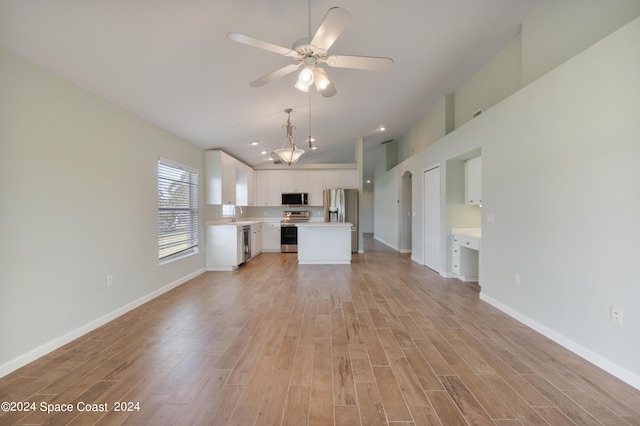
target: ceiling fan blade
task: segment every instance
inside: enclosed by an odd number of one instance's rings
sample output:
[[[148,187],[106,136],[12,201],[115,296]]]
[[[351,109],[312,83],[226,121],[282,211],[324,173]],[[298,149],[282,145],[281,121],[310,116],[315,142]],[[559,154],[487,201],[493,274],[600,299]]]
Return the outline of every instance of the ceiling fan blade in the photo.
[[[251,82],[249,86],[255,87],[259,87],[295,71],[303,64],[301,63],[297,64],[291,64],[281,68],[273,72],[259,78]]]
[[[301,57],[298,53],[288,48],[280,46],[258,39],[243,34],[231,32],[227,34],[227,38],[233,41],[251,46],[272,52],[278,54],[289,57],[296,58]]]
[[[369,70],[384,70],[392,68],[395,62],[390,58],[365,56],[334,55],[330,55],[325,61],[329,66],[337,68],[347,68]]]
[[[352,15],[346,10],[338,7],[332,7],[327,13],[310,44],[320,49],[327,50],[332,46],[335,41],[349,23]]]

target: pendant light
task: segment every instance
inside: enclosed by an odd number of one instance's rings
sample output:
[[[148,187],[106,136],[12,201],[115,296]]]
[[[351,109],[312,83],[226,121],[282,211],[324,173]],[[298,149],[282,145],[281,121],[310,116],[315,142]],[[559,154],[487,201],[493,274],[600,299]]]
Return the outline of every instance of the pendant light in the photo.
[[[297,148],[294,142],[293,129],[295,128],[291,123],[290,118],[291,108],[289,108],[284,111],[288,114],[287,123],[282,126],[286,131],[284,137],[285,141],[282,147],[273,151],[273,154],[283,162],[290,166],[292,164],[298,161],[299,159],[305,152],[304,150]]]

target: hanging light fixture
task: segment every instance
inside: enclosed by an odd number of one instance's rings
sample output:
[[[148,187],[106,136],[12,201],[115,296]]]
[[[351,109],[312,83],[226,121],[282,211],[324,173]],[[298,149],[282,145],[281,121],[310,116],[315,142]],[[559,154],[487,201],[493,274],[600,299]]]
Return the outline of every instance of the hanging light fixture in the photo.
[[[286,131],[284,138],[285,141],[282,147],[273,151],[273,154],[283,162],[290,166],[292,164],[298,161],[298,160],[305,152],[304,150],[297,148],[294,142],[293,130],[295,127],[291,125],[290,118],[291,108],[289,108],[284,111],[288,114],[287,123],[282,126]]]

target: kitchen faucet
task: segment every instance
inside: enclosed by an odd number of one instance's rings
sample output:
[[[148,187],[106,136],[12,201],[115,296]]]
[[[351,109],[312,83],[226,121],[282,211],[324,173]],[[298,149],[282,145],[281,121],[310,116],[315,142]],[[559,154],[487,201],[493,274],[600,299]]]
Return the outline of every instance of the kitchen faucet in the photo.
[[[240,214],[243,214],[243,210],[241,206],[234,206],[232,212],[232,217],[231,221],[234,222],[238,221],[237,220],[236,212],[236,208],[239,208],[240,210]]]

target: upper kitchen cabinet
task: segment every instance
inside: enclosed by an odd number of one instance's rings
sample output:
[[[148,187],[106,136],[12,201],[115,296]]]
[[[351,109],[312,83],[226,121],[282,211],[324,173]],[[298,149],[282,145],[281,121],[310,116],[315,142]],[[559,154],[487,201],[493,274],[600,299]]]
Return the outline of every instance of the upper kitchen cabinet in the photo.
[[[356,170],[350,169],[345,169],[336,171],[337,179],[337,186],[335,186],[339,188],[354,189],[358,189],[357,180],[357,174]]]
[[[357,188],[357,172],[353,169],[293,169],[261,169],[255,171],[255,202],[248,205],[265,206],[281,206],[281,193],[308,193],[309,206],[323,206],[323,189],[330,188]]]
[[[351,189],[358,188],[357,183],[357,173],[355,169],[329,169],[323,171],[323,189],[340,188],[346,188]]]
[[[479,205],[482,203],[481,186],[481,156],[469,159],[465,163],[465,204],[470,205]]]
[[[308,201],[310,206],[323,206],[323,170],[308,170],[308,193],[309,197]]]
[[[211,205],[238,205],[247,206],[251,198],[249,189],[253,187],[253,170],[248,166],[244,164],[227,154],[219,150],[207,150],[205,155],[206,194],[205,199],[206,204]]]
[[[309,186],[309,170],[281,170],[281,188],[282,192],[287,193],[303,193],[308,192]]]
[[[236,195],[236,205],[243,206],[251,206],[255,205],[255,171],[249,166],[239,162],[236,162],[236,175],[235,179],[236,185],[235,189]]]
[[[281,178],[282,170],[257,170],[255,173],[255,206],[281,206],[281,195],[282,191]]]

